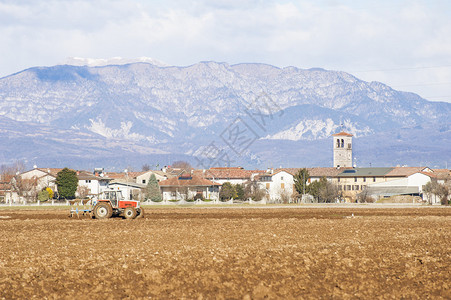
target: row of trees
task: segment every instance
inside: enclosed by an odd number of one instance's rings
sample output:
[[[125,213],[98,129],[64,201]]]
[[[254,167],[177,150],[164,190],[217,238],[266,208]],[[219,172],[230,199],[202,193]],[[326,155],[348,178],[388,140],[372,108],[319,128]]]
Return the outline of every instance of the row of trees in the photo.
[[[301,195],[308,194],[312,195],[318,202],[323,203],[329,203],[334,202],[340,195],[338,187],[327,180],[326,177],[322,177],[319,181],[314,181],[309,184],[307,184],[310,177],[308,170],[304,168],[299,170],[294,177],[294,183],[295,193],[294,197],[301,197]]]
[[[266,195],[266,191],[259,186],[257,182],[253,181],[244,184],[232,184],[226,181],[222,186],[219,195],[220,201],[226,201],[230,199],[236,199],[240,200],[251,199],[254,201],[259,201],[263,199]]]

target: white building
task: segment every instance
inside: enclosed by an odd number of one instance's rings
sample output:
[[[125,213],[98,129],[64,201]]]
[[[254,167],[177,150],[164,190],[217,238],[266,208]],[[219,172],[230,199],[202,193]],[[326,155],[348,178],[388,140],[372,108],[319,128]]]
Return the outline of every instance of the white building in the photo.
[[[88,190],[88,197],[95,196],[99,195],[101,193],[106,189],[108,188],[108,184],[113,179],[101,176],[97,176],[88,172],[79,171],[81,172],[77,172],[78,184],[79,188],[84,187]]]
[[[47,168],[37,168],[36,166],[31,170],[27,171],[17,175],[16,177],[12,178],[10,186],[11,190],[9,192],[5,192],[5,202],[10,203],[10,202],[15,203],[25,201],[36,201],[38,192],[47,187],[51,188],[53,192],[57,192],[57,187],[55,182],[57,173],[63,169]],[[19,195],[18,190],[20,190],[21,195]]]
[[[147,185],[149,181],[152,174],[154,174],[158,182],[174,177],[173,175],[169,174],[164,171],[148,170],[150,171],[141,172],[134,174],[134,178],[136,183],[143,184]]]
[[[435,176],[433,173],[423,172],[417,172],[406,177],[373,184],[368,184],[365,191],[369,194],[368,195],[376,199],[386,197],[397,195],[402,195],[423,196],[423,189],[426,184],[431,181],[431,178]]]
[[[174,177],[164,181],[159,182],[160,187],[162,194],[163,200],[186,200],[198,198],[202,199],[219,200],[219,189],[222,184],[194,175],[184,174],[177,177]]]
[[[294,179],[293,174],[288,171],[284,169],[280,169],[274,170],[270,169],[265,173],[259,175],[257,180],[259,184],[262,189],[266,190],[267,196],[266,196],[268,201],[278,203],[286,201],[291,202],[294,191]]]
[[[201,170],[195,170],[193,174],[218,183],[222,184],[226,182],[233,184],[243,184],[254,179],[255,176],[265,173],[265,171],[259,170],[246,170],[241,167],[213,167],[213,168]]]

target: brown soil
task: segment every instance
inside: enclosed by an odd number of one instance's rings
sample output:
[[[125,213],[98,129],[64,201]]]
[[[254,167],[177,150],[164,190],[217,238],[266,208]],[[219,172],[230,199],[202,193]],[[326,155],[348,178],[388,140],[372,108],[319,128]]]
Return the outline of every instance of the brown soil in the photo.
[[[370,299],[379,298],[410,299],[451,298],[451,208],[442,207],[416,208],[304,208],[191,208],[147,209],[145,218],[137,220],[125,220],[118,218],[103,220],[68,218],[68,211],[48,210],[0,210],[0,299],[22,298],[79,299],[161,298],[192,299],[335,298],[339,299],[358,298]]]

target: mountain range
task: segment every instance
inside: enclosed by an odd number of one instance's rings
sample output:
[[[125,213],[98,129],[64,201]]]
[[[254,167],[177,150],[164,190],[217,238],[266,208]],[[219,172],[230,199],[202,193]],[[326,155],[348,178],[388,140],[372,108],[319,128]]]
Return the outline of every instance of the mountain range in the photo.
[[[204,168],[213,166],[238,165],[251,168],[332,166],[332,134],[343,130],[354,134],[354,156],[356,166],[426,165],[433,167],[444,167],[451,154],[451,103],[430,102],[413,93],[397,91],[380,82],[365,82],[348,73],[321,69],[280,68],[266,64],[246,63],[233,65],[215,62],[201,62],[187,67],[169,66],[155,60],[141,58],[135,61],[118,59],[96,61],[75,58],[62,65],[47,67],[34,67],[0,79],[0,138],[5,142],[0,145],[0,162],[6,164],[19,160],[45,167],[64,166],[89,169],[103,167],[112,170],[131,166],[138,169],[144,164],[155,166],[169,165],[176,160],[187,160],[195,167]]]

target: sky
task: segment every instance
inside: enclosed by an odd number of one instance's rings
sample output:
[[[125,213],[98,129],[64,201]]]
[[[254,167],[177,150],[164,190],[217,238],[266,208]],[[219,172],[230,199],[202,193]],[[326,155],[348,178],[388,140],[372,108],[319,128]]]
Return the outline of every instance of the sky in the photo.
[[[380,81],[397,90],[415,92],[427,100],[451,102],[451,0],[364,0],[268,1],[252,0],[189,1],[91,0],[0,0],[0,78],[34,66],[51,66],[64,63],[68,57],[101,58],[121,57],[126,58],[150,57],[170,65],[183,66],[191,65],[201,61],[213,61],[231,63],[265,63],[280,67],[293,66],[304,69],[315,67],[348,72],[365,81]]]

